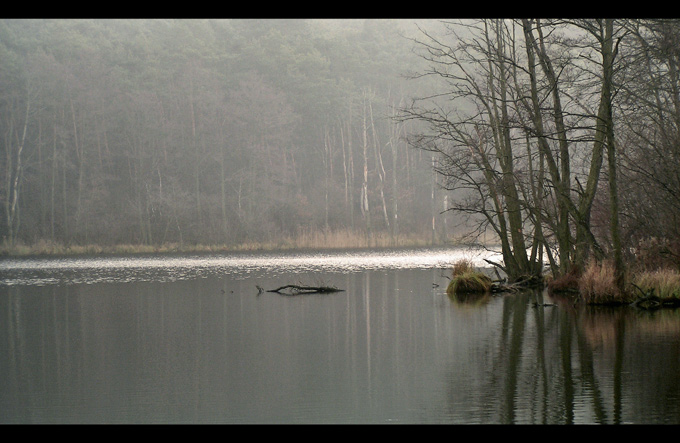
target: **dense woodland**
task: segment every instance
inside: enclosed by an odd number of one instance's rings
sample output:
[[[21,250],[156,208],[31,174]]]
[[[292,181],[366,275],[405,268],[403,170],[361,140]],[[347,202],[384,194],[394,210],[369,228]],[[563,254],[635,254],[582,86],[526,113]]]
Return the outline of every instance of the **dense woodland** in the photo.
[[[403,244],[405,239],[439,243],[470,233],[471,239],[500,243],[506,272],[512,277],[539,274],[546,265],[561,275],[592,260],[613,260],[620,275],[625,261],[644,256],[646,263],[680,265],[680,22],[676,20],[589,19],[384,20],[243,19],[33,20],[6,19],[0,22],[0,76],[1,234],[4,247],[45,243],[64,245],[186,245],[305,244],[301,239],[318,238],[321,245],[332,246],[331,238],[361,238],[364,245]]]
[[[382,238],[395,245],[407,237],[439,242],[451,235],[443,230],[443,194],[433,190],[432,155],[409,148],[403,139],[410,123],[397,123],[392,117],[417,87],[405,75],[423,61],[414,55],[407,35],[417,30],[411,20],[74,19],[8,19],[0,21],[0,149],[3,161],[0,184],[2,215],[0,230],[5,245],[46,243],[65,245],[209,245],[274,244],[333,233],[371,243],[371,238]]]

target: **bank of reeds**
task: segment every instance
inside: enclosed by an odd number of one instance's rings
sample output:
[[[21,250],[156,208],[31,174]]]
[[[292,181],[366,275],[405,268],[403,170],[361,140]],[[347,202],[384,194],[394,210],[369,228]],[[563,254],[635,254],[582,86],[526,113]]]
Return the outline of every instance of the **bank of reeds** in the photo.
[[[72,244],[68,245],[57,242],[53,242],[41,240],[33,244],[29,245],[22,243],[18,243],[11,246],[5,243],[0,245],[0,256],[66,256],[112,254],[141,254],[196,251],[205,250],[210,250],[210,247],[202,245],[196,245],[186,248],[182,248],[179,244],[173,243],[169,243],[160,245],[126,244],[107,245],[89,244],[84,245]]]
[[[277,244],[277,249],[290,249],[294,248],[321,249],[377,248],[398,247],[409,247],[427,246],[431,243],[427,233],[423,234],[401,234],[396,237],[385,231],[378,231],[374,232],[369,235],[364,232],[347,229],[339,229],[337,230],[302,230],[294,236],[288,236],[280,240]]]
[[[339,230],[302,230],[295,236],[284,236],[272,240],[252,241],[246,241],[232,244],[212,244],[166,243],[153,245],[137,244],[121,244],[109,245],[89,244],[85,245],[67,244],[45,240],[40,240],[32,244],[27,244],[20,242],[10,246],[7,242],[0,243],[0,256],[26,256],[124,254],[140,254],[186,252],[219,252],[242,251],[258,251],[304,249],[342,249],[365,248],[416,247],[432,246],[429,234],[420,234],[416,233],[393,236],[386,232],[376,232],[370,235],[346,229]],[[454,240],[446,244],[455,244]]]

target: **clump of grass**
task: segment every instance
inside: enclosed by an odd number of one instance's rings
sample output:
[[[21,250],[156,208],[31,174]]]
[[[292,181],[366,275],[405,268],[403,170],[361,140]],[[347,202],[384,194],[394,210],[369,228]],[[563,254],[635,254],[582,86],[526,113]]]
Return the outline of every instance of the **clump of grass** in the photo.
[[[631,302],[632,298],[629,294],[622,292],[616,284],[614,267],[612,263],[605,261],[600,263],[594,262],[590,262],[578,279],[578,287],[580,295],[583,301],[589,304],[618,304]]]
[[[487,276],[481,272],[474,269],[471,262],[467,260],[462,260],[455,263],[452,271],[453,277],[447,288],[447,294],[452,295],[459,294],[482,293],[486,293],[490,291],[492,284],[492,280]]]
[[[452,273],[453,277],[459,276],[464,274],[471,273],[475,271],[471,261],[466,259],[455,262],[452,269]]]
[[[670,269],[660,269],[662,270],[643,272],[635,275],[632,283],[646,294],[653,295],[663,299],[666,298],[680,298],[680,272]]]

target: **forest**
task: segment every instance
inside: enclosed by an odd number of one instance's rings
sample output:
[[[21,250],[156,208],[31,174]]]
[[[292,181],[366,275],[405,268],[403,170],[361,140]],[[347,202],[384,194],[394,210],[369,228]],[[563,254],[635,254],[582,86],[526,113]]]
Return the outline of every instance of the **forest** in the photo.
[[[417,86],[406,78],[423,61],[413,53],[407,34],[417,30],[412,20],[211,19],[5,19],[0,22],[0,149],[3,162],[0,184],[2,211],[0,230],[4,250],[16,251],[25,245],[40,250],[128,245],[186,249],[202,247],[368,246],[444,242],[454,233],[443,216],[445,195],[434,185],[431,154],[410,148],[403,137],[413,124],[392,119]]]
[[[620,277],[626,264],[641,260],[649,266],[680,266],[680,21],[673,19],[606,19],[483,19],[477,20],[331,19],[6,19],[0,22],[0,149],[4,164],[0,172],[1,232],[4,251],[16,251],[21,245],[140,245],[183,248],[214,244],[224,247],[392,246],[466,241],[500,246],[504,271],[513,278],[541,273],[547,266],[557,275],[584,268],[590,260],[611,261]]]

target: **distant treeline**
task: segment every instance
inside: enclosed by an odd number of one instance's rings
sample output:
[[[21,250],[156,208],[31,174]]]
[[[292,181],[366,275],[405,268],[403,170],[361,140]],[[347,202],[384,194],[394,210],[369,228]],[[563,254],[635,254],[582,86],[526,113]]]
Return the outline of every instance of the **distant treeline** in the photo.
[[[317,232],[347,232],[364,236],[418,236],[438,241],[447,237],[444,215],[444,195],[433,185],[432,154],[409,148],[403,138],[415,122],[399,122],[391,118],[415,91],[404,75],[423,61],[411,53],[412,42],[402,35],[415,29],[409,20],[177,20],[5,19],[0,22],[0,107],[1,203],[0,236],[5,245],[47,243],[67,245],[241,244],[251,242],[269,243]]]

